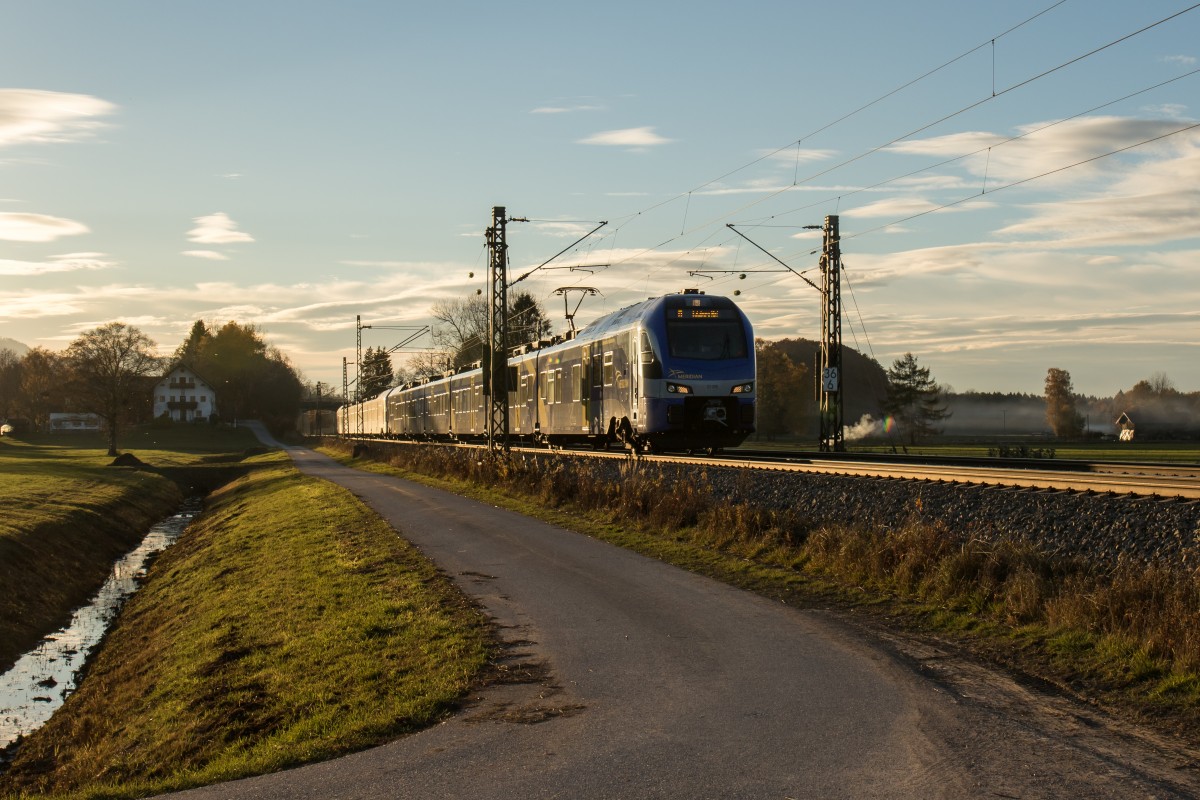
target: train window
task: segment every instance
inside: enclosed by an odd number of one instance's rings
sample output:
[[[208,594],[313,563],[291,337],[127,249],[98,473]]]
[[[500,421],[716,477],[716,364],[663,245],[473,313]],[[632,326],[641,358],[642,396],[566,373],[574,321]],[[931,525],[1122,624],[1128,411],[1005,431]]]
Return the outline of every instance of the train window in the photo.
[[[562,369],[556,369],[553,374],[554,376],[554,403],[562,403]]]
[[[587,397],[587,388],[582,379],[582,368],[580,364],[574,364],[572,367],[572,384],[576,389],[578,393],[574,400],[582,400]]]
[[[542,373],[543,395],[543,402],[552,404],[554,395],[554,372],[551,370]]]
[[[603,386],[609,386],[613,385],[615,372],[614,368],[612,352],[608,352],[603,355]]]
[[[709,320],[683,321],[668,320],[667,325],[668,348],[671,356],[675,358],[710,360],[741,358],[747,358],[747,347],[745,333],[740,321]]]
[[[655,354],[646,331],[641,331],[640,338],[641,364],[647,365],[655,363]]]

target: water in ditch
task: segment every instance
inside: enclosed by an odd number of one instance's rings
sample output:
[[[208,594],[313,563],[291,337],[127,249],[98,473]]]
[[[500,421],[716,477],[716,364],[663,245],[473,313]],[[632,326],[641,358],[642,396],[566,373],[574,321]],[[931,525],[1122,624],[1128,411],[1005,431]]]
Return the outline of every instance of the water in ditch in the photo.
[[[81,670],[90,652],[101,640],[127,598],[136,591],[152,557],[173,544],[201,508],[201,500],[188,500],[178,512],[152,527],[139,545],[115,563],[106,582],[90,603],[77,609],[68,625],[44,638],[35,648],[21,657],[10,670],[0,676],[0,751],[44,724],[74,690]]]

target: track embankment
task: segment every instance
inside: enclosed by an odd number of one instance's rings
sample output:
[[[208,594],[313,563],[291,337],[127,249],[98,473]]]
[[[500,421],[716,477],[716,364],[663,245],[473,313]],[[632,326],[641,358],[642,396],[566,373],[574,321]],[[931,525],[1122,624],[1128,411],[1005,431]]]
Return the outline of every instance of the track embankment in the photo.
[[[1123,560],[1195,570],[1200,564],[1200,502],[1062,491],[1021,489],[947,482],[741,470],[733,468],[706,467],[705,476],[714,494],[731,502],[748,503],[771,509],[788,509],[818,524],[840,523],[895,528],[915,522],[941,526],[962,536],[989,541],[1009,540],[1033,544],[1048,554],[1083,558],[1099,565],[1114,566]],[[680,467],[682,474],[695,473],[694,468]]]

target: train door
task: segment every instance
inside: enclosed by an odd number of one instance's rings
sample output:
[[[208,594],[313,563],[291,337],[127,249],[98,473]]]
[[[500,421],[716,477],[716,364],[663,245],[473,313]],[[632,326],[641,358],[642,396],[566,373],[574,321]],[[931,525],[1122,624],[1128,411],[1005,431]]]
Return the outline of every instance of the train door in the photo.
[[[630,391],[628,405],[631,422],[635,431],[639,430],[639,406],[641,371],[639,365],[640,359],[636,345],[637,341],[638,331],[634,330],[630,335],[630,339],[626,349],[627,357],[627,369],[630,380]]]
[[[592,434],[604,434],[607,429],[607,422],[604,405],[605,393],[604,389],[605,359],[602,342],[598,341],[592,344],[591,365],[591,400],[590,407]],[[607,370],[611,372],[611,352],[608,356],[608,365]]]
[[[588,431],[588,419],[589,393],[586,381],[586,357],[583,356],[581,362],[571,365],[571,383],[572,391],[579,410],[572,423],[577,431]]]

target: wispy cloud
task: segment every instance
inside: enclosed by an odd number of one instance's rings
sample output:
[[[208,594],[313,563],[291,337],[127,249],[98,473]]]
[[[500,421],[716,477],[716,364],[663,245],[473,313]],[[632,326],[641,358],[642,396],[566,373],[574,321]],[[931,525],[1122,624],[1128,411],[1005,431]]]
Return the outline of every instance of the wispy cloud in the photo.
[[[1161,60],[1166,63],[1176,64],[1188,67],[1194,66],[1197,62],[1197,58],[1192,56],[1182,55],[1170,55],[1162,58]]]
[[[987,132],[968,132],[895,144],[888,149],[892,152],[943,157],[967,156],[959,163],[972,175],[988,177],[989,185],[1028,179],[1073,165],[1080,165],[1042,179],[1040,185],[1058,186],[1084,183],[1099,174],[1111,174],[1119,162],[1103,158],[1089,164],[1080,163],[1178,130],[1179,124],[1170,120],[1107,116],[1094,116],[1065,121],[1051,126],[1043,122],[1021,126],[1015,132],[1023,138],[1006,141],[1011,137]]]
[[[674,140],[660,136],[656,133],[654,127],[641,127],[598,132],[576,142],[580,144],[634,148],[645,148],[669,143]]]
[[[783,149],[761,150],[759,155],[768,158],[772,161],[787,165],[794,165],[798,163],[810,163],[829,159],[837,155],[837,151],[830,149],[812,149],[791,147]]]
[[[113,262],[104,258],[104,254],[94,253],[79,253],[54,256],[45,261],[27,261],[0,259],[0,275],[15,276],[26,276],[87,270],[98,270],[113,266]]]
[[[81,223],[71,220],[42,214],[15,212],[0,213],[0,240],[24,242],[51,242],[63,237],[83,234],[89,232],[89,228]]]
[[[216,212],[212,214],[195,218],[196,227],[188,232],[188,240],[195,243],[212,245],[246,243],[255,241],[252,236],[244,232],[237,230],[237,224],[225,212]]]
[[[591,111],[602,110],[603,106],[591,104],[580,104],[576,105],[546,106],[535,108],[530,111],[531,114],[561,114]]]
[[[228,260],[228,256],[220,252],[209,250],[187,250],[180,253],[186,256],[210,260],[223,261]]]
[[[944,213],[974,211],[995,205],[989,201],[975,201],[968,207],[957,206],[946,208],[940,208],[941,204],[924,198],[912,196],[887,198],[843,211],[842,215],[848,218],[883,218],[892,217],[902,219],[930,212]]]
[[[18,144],[71,141],[91,135],[101,124],[96,118],[113,113],[117,107],[112,103],[87,95],[25,89],[0,89],[0,147]]]

